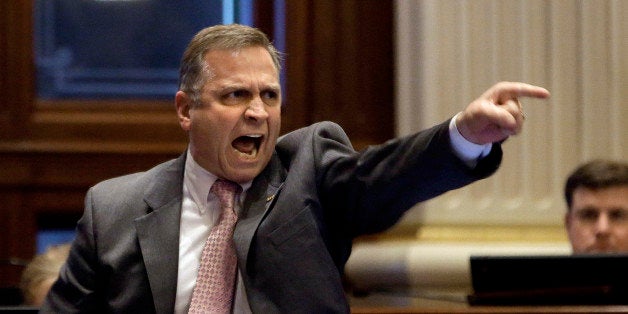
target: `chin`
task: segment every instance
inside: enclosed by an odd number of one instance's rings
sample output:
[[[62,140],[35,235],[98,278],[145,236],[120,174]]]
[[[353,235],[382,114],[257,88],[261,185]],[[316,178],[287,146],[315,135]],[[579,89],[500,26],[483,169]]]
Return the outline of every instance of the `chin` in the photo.
[[[228,175],[228,179],[238,183],[245,183],[253,180],[261,171],[257,169],[257,167],[254,169],[245,169],[247,170],[237,169],[235,170]]]

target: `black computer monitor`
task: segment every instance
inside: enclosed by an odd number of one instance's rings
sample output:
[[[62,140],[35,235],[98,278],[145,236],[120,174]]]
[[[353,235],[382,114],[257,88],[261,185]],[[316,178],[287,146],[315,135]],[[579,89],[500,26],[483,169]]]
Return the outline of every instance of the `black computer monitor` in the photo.
[[[589,255],[542,255],[520,256],[470,256],[470,266],[473,292],[468,298],[469,303],[473,305],[555,305],[559,304],[572,305],[619,304],[628,304],[628,255],[619,254],[593,254]]]

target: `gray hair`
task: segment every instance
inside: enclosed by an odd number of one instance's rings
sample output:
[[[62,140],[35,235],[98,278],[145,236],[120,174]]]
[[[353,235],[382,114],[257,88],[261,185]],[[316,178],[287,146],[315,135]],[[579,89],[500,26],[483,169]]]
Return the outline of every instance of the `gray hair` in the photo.
[[[269,53],[278,72],[280,72],[282,55],[273,45],[265,34],[258,29],[244,25],[236,24],[220,25],[208,27],[198,32],[192,39],[188,45],[184,53],[181,61],[179,79],[179,90],[189,94],[194,104],[200,103],[200,91],[211,75],[204,59],[207,52],[211,50],[229,49],[233,50],[255,46],[260,46],[265,48]]]

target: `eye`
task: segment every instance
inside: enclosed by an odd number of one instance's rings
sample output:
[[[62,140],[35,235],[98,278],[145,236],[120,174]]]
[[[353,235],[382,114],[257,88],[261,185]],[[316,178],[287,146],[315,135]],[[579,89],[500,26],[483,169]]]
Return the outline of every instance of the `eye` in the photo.
[[[244,90],[236,90],[226,94],[225,98],[241,98],[246,97],[248,96],[248,92]]]
[[[228,105],[237,105],[241,103],[246,101],[246,99],[250,98],[250,94],[247,90],[241,89],[237,89],[239,90],[234,90],[227,93],[222,96],[223,100],[224,103]]]
[[[624,222],[628,221],[628,212],[620,209],[621,210],[614,210],[610,212],[610,216],[609,214],[611,220],[617,222]]]
[[[264,101],[267,105],[275,105],[277,102],[279,98],[279,92],[275,90],[266,90],[261,93],[261,96]]]
[[[277,92],[273,91],[266,91],[262,93],[263,97],[268,99],[272,99],[277,98]]]
[[[593,222],[597,220],[599,215],[597,211],[590,209],[583,209],[585,210],[581,210],[576,213],[576,217],[580,220],[584,222]]]

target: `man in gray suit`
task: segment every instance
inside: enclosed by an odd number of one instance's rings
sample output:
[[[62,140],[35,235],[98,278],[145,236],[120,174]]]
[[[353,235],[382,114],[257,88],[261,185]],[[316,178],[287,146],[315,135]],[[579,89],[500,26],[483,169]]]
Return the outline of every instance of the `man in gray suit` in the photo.
[[[193,38],[183,56],[180,89],[174,99],[180,125],[189,135],[189,148],[178,158],[147,171],[105,181],[91,188],[86,197],[85,211],[77,226],[78,233],[65,266],[47,298],[42,312],[185,313],[189,307],[203,244],[218,215],[218,202],[208,190],[218,178],[237,182],[243,190],[236,199],[238,221],[233,234],[238,264],[232,313],[349,313],[341,281],[342,272],[351,250],[352,239],[360,235],[382,231],[391,226],[413,205],[488,176],[496,170],[501,160],[500,142],[520,131],[524,118],[518,97],[549,97],[546,89],[521,83],[502,82],[495,85],[453,118],[430,129],[356,152],[340,126],[329,122],[321,122],[280,137],[281,93],[279,79],[279,54],[262,32],[246,26],[230,25],[205,28]]]

